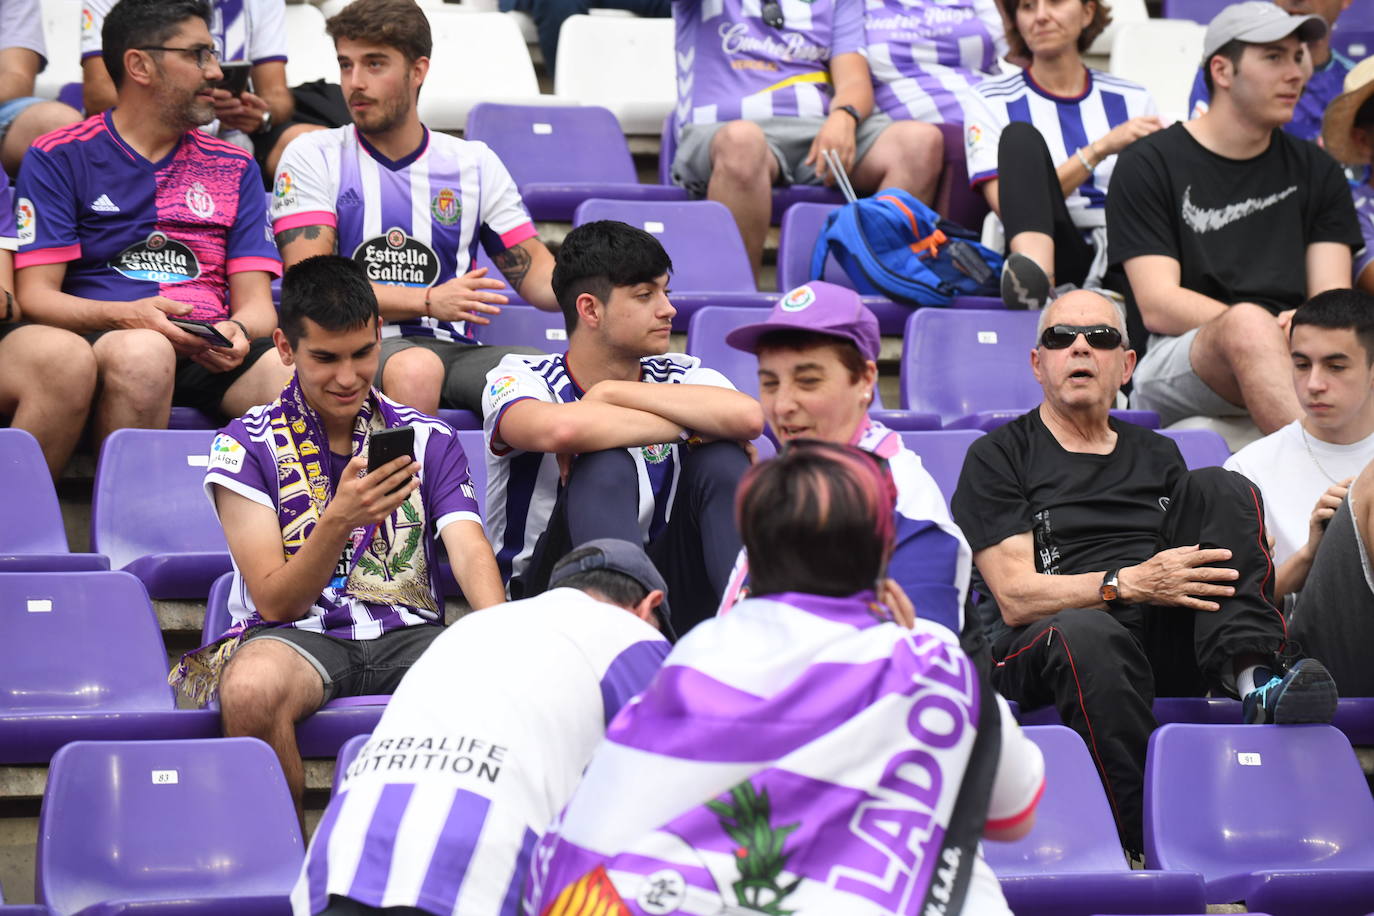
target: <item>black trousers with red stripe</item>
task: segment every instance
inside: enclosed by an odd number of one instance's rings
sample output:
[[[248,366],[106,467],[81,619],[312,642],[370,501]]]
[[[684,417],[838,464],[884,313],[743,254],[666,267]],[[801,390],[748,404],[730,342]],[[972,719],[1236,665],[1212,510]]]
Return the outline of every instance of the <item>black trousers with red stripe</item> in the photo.
[[[1124,846],[1132,850],[1143,850],[1142,808],[1143,774],[1148,738],[1156,724],[1150,707],[1155,696],[1196,696],[1217,688],[1233,691],[1233,659],[1253,654],[1269,658],[1279,652],[1286,638],[1284,619],[1273,603],[1274,567],[1268,550],[1262,502],[1257,487],[1241,474],[1213,467],[1188,473],[1173,490],[1155,550],[1181,546],[1224,547],[1233,551],[1229,564],[1239,572],[1235,596],[1219,599],[1220,611],[1210,612],[1137,604],[1118,610],[1069,608],[1003,635],[992,646],[994,686],[1006,697],[1028,708],[1054,704],[1065,723],[1083,736],[1103,779]]]

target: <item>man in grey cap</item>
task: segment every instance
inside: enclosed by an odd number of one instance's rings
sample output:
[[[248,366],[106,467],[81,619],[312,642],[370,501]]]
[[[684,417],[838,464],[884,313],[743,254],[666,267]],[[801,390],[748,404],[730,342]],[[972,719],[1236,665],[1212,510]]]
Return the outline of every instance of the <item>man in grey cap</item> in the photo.
[[[441,634],[407,672],[372,735],[348,764],[311,843],[292,900],[295,916],[388,913],[482,916],[515,911],[536,840],[569,799],[607,725],[623,705],[646,687],[670,649],[659,628],[668,611],[664,580],[641,548],[626,541],[594,540],[560,559],[552,571],[550,590],[539,596],[470,613]]]
[[[1283,132],[1301,95],[1306,75],[1304,43],[1326,35],[1326,23],[1316,15],[1292,16],[1265,0],[1251,0],[1225,7],[1207,27],[1202,68],[1213,102],[1205,114],[1142,139],[1121,154],[1106,203],[1110,261],[1124,266],[1130,285],[1129,301],[1152,336],[1136,371],[1132,406],[1158,411],[1165,426],[1187,416],[1251,416],[1262,433],[1268,434],[1303,415],[1290,383],[1286,331],[1293,309],[1317,293],[1350,285],[1352,252],[1362,245],[1349,190],[1339,166],[1319,148]]]

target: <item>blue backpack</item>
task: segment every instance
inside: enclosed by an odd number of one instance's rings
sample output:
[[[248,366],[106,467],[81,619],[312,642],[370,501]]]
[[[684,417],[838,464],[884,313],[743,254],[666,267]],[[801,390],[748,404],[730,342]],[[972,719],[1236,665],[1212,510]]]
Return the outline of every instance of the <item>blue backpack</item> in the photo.
[[[904,190],[890,189],[840,207],[827,217],[813,251],[809,277],[821,279],[827,256],[832,254],[861,294],[882,296],[899,303],[914,306],[948,306],[956,295],[998,295],[1003,256],[980,244],[972,232],[947,220]]]

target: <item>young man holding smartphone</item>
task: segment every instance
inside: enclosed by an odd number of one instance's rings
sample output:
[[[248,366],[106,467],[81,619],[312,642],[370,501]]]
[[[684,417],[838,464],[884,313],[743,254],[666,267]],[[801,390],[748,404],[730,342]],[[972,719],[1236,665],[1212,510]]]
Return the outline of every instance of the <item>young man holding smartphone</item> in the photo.
[[[248,153],[195,129],[215,115],[213,84],[222,76],[209,26],[210,9],[202,0],[122,0],[104,21],[104,56],[120,95],[117,108],[42,137],[25,156],[18,182],[17,295],[29,320],[85,334],[94,351],[101,382],[93,413],[97,441],[118,427],[165,427],[173,403],[234,416],[273,398],[291,375],[272,351],[271,334],[277,323],[269,286],[281,263],[267,227],[264,200],[256,168]],[[173,320],[209,323],[230,345],[215,346]]]
[[[379,318],[376,300],[361,269],[347,259],[323,255],[294,266],[283,285],[281,327],[273,333],[277,351],[296,374],[275,402],[253,409],[224,428],[213,442],[204,484],[225,530],[236,573],[228,602],[235,624],[213,646],[198,650],[187,660],[190,693],[204,699],[217,685],[226,736],[257,736],[275,748],[299,810],[304,779],[293,726],[331,698],[393,692],[402,675],[441,631],[444,610],[438,587],[439,540],[468,603],[481,609],[505,599],[495,560],[484,534],[466,457],[450,426],[387,399],[371,386],[379,356]],[[414,448],[365,474],[374,443],[398,429],[409,429]]]

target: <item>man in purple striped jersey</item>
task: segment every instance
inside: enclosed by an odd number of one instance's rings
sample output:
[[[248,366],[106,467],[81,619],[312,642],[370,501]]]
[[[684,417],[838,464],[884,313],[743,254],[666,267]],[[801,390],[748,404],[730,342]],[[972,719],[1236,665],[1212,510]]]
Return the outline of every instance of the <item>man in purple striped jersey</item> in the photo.
[[[280,355],[296,374],[275,403],[252,410],[223,429],[212,444],[204,485],[223,525],[235,570],[228,604],[235,623],[216,645],[196,651],[214,672],[229,658],[218,683],[225,735],[260,737],[276,750],[299,810],[303,778],[293,725],[335,697],[393,692],[403,673],[441,631],[444,610],[438,589],[439,541],[465,597],[475,609],[498,603],[505,598],[493,554],[484,536],[466,456],[448,424],[392,402],[371,387],[379,350],[377,303],[360,268],[347,259],[322,255],[291,268],[283,285],[281,324],[274,337]],[[374,436],[402,426],[413,432],[413,450],[364,474]]]
[[[534,844],[572,793],[593,750],[619,709],[646,686],[670,648],[659,631],[669,612],[663,579],[640,547],[624,541],[606,539],[588,543],[558,561],[547,593],[462,619],[437,639],[404,677],[375,731],[348,766],[311,843],[292,901],[295,915],[358,916],[385,911],[390,916],[516,916]]]

